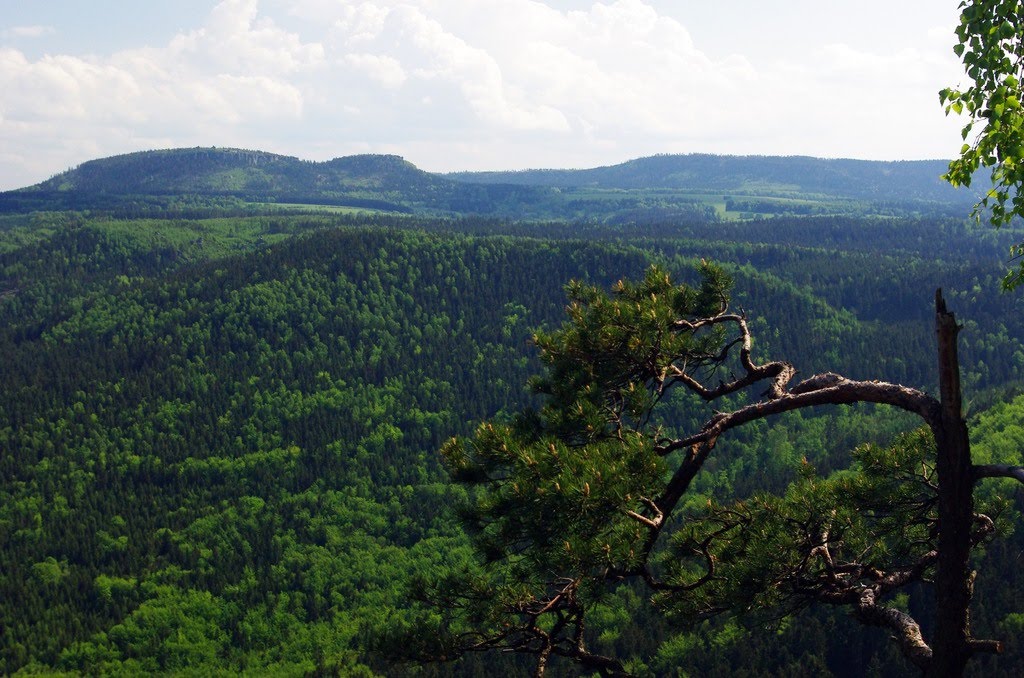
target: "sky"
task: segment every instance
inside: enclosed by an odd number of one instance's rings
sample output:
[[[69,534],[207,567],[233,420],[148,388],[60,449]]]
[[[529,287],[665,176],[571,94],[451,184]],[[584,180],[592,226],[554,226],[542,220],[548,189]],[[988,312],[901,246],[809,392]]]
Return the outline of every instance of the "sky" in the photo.
[[[957,0],[720,0],[152,0],[0,0],[0,191],[34,184],[90,159],[154,148],[213,146],[258,149],[317,161],[361,153],[395,153],[428,171],[595,167],[660,153],[803,155],[885,160],[950,158],[959,151],[961,121],[944,116],[936,92],[965,80],[953,50]]]

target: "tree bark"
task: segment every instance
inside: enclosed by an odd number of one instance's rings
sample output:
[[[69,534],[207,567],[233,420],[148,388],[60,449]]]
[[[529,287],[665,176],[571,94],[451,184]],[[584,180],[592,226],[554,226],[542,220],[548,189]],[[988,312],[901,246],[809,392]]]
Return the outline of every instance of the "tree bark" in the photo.
[[[947,311],[940,289],[936,291],[936,323],[940,396],[940,416],[931,422],[937,446],[936,472],[938,480],[938,555],[936,567],[936,627],[932,645],[934,654],[925,675],[932,677],[961,676],[972,652],[969,610],[973,585],[969,562],[973,516],[973,476],[967,427],[963,417],[957,347],[958,326],[953,313]]]
[[[926,671],[932,665],[934,653],[931,647],[925,642],[918,624],[910,615],[894,608],[878,605],[876,599],[875,591],[866,587],[859,592],[857,601],[854,607],[854,616],[862,623],[886,628],[891,631],[905,657],[921,670]]]

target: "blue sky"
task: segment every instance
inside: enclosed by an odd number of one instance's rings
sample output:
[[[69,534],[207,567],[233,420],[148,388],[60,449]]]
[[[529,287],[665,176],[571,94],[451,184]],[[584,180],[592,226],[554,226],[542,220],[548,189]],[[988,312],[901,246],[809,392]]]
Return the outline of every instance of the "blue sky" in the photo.
[[[952,49],[957,3],[952,0],[829,2],[797,0],[726,0],[717,3],[682,0],[187,0],[145,3],[108,0],[0,1],[0,190],[26,186],[92,158],[144,149],[202,145],[253,148],[318,160],[359,153],[398,153],[426,170],[592,167],[657,153],[794,154],[875,159],[949,158],[960,147],[959,121],[943,117],[936,91],[963,79]]]

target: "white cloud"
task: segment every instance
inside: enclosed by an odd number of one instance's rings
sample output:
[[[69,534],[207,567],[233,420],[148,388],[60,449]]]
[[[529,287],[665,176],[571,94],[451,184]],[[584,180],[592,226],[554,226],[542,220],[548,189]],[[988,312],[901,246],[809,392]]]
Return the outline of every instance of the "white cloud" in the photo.
[[[384,30],[386,20],[390,12],[389,8],[376,6],[370,3],[363,3],[356,6],[348,4],[339,7],[332,7],[329,11],[319,7],[319,11],[330,17],[332,13],[339,13],[334,19],[334,27],[336,35],[348,46],[355,46],[374,39],[381,35]]]
[[[541,3],[524,0],[480,0],[472,4],[424,0],[403,2],[376,1],[342,6],[320,2],[305,2],[294,11],[315,22],[332,21],[333,31],[324,49],[343,54],[342,62],[406,96],[379,102],[383,106],[413,109],[415,101],[443,102],[451,121],[464,135],[501,136],[527,131],[553,132],[576,136],[619,135],[626,129],[665,134],[679,129],[681,123],[694,122],[691,103],[698,96],[725,96],[750,75],[749,65],[734,58],[716,65],[697,51],[686,29],[677,21],[661,16],[641,0],[622,0],[609,4],[596,3],[589,11],[559,12]],[[387,72],[370,67],[387,64]],[[443,115],[433,121],[444,127]]]
[[[386,88],[397,88],[405,82],[408,76],[401,63],[392,57],[365,53],[351,53],[344,55],[343,62],[357,71],[363,72],[371,79],[378,82]]]
[[[175,37],[167,49],[167,55],[204,71],[212,69],[238,71],[253,75],[279,75],[291,74],[319,64],[324,60],[323,47],[317,42],[304,43],[299,36],[281,29],[269,19],[259,17],[257,0],[223,0],[211,13],[203,28]]]

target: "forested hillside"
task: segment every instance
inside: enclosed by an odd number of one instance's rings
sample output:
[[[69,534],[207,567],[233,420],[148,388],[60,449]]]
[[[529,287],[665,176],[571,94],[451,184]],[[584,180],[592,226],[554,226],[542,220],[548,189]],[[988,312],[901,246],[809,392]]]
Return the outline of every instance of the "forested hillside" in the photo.
[[[75,212],[3,216],[0,255],[0,611],[0,673],[40,672],[406,675],[413,672],[484,676],[515,668],[488,656],[422,668],[402,663],[386,639],[412,621],[411,582],[471,561],[471,549],[452,511],[465,491],[448,483],[435,452],[448,437],[527,404],[525,381],[538,368],[529,338],[533,329],[561,322],[566,281],[576,278],[606,286],[658,262],[687,279],[702,256],[721,261],[736,279],[735,302],[747,311],[758,338],[756,351],[791,360],[805,373],[828,370],[928,387],[934,383],[930,297],[939,283],[965,323],[963,361],[977,421],[978,447],[1008,463],[1018,458],[1022,403],[1011,399],[1024,375],[1024,321],[1018,297],[996,292],[1008,234],[979,233],[955,222],[792,218],[723,225],[650,219],[625,226],[269,212],[248,217],[119,219]],[[841,616],[815,611],[814,635],[796,624],[765,628],[755,620],[718,621],[693,629],[667,627],[638,592],[622,588],[590,629],[598,645],[632,661],[640,674],[738,675],[830,671],[838,675],[899,674],[904,666],[881,632],[866,633]],[[745,430],[722,444],[698,491],[724,499],[760,489],[783,490],[805,458],[824,472],[847,466],[851,448],[868,440],[882,443],[911,424],[903,417],[863,408],[784,418]],[[1021,629],[1021,586],[990,586],[1015,579],[1021,543],[1014,538],[994,546],[979,582],[978,626],[1011,639]],[[988,675],[1015,675],[1024,662],[1013,642]],[[694,417],[681,402],[677,425],[688,426]]]
[[[344,157],[325,162],[312,162],[265,152],[236,149],[196,148],[139,152],[90,161],[33,186],[0,194],[0,213],[48,209],[85,209],[113,211],[123,216],[187,208],[198,196],[207,207],[213,198],[217,207],[238,212],[253,212],[248,203],[278,203],[292,206],[313,205],[371,209],[398,212],[456,213],[463,212],[490,213],[498,212],[511,216],[525,216],[542,209],[553,192],[543,187],[497,186],[469,187],[421,170],[396,155],[368,155]]]
[[[33,186],[0,193],[0,214],[56,209],[105,211],[125,218],[176,212],[196,217],[197,206],[230,214],[254,213],[275,204],[283,209],[369,209],[425,215],[486,215],[517,219],[585,220],[625,224],[654,218],[692,223],[755,218],[760,215],[964,215],[978,198],[977,191],[954,189],[940,179],[946,164],[942,161],[886,162],[791,157],[671,155],[635,159],[615,166],[589,169],[439,174],[425,172],[397,155],[361,155],[316,162],[258,151],[224,148],[189,148],[139,152],[89,161]]]
[[[452,173],[449,177],[471,183],[501,183],[568,187],[594,187],[612,189],[667,188],[761,193],[826,194],[859,199],[898,201],[962,202],[969,205],[972,198],[965,192],[959,193],[940,178],[949,163],[943,160],[886,162],[845,159],[824,159],[798,156],[782,157],[760,156],[725,156],[705,154],[663,155],[635,159],[613,166],[576,170],[541,170]]]

